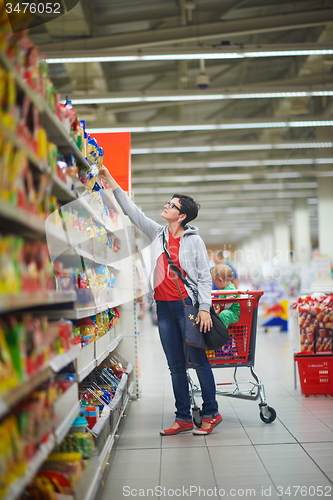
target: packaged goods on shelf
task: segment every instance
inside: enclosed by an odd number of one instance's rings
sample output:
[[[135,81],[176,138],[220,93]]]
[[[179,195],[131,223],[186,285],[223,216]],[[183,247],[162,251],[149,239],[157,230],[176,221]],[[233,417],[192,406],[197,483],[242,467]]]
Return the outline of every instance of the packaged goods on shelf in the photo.
[[[76,485],[84,469],[84,465],[82,453],[61,453],[52,453],[44,463],[38,475],[51,479],[52,478],[58,478],[60,482],[62,479],[62,484],[65,489],[66,493],[73,493]]]
[[[314,293],[309,295],[300,297],[293,303],[292,307],[297,310],[300,330],[300,343],[302,352],[333,352],[332,341],[333,319],[333,292],[327,295],[320,293]]]
[[[0,349],[1,353],[0,362],[0,395],[16,387],[19,382],[19,378],[14,366],[11,354],[6,338],[4,328],[0,323]]]
[[[94,341],[103,336],[112,328],[113,328],[115,319],[118,316],[119,319],[119,310],[115,311],[116,307],[112,309],[108,309],[91,317],[83,318],[78,320],[74,322],[76,328],[78,328],[80,333],[82,346],[84,346]]]
[[[109,332],[119,322],[120,310],[109,306],[121,302],[114,289],[118,279],[122,280],[122,268],[113,263],[112,254],[120,249],[120,243],[113,232],[118,226],[117,204],[97,176],[104,159],[104,151],[89,134],[70,102],[60,103],[58,94],[47,74],[47,65],[37,47],[29,40],[25,31],[13,33],[2,3],[0,9],[0,215],[3,219],[0,237],[0,464],[0,498],[38,500],[42,497],[57,500],[57,495],[67,495],[65,499],[84,498],[74,490],[89,458],[95,482],[99,480],[113,444],[114,434],[128,400],[128,374],[118,360],[109,358],[122,339],[119,329]],[[80,429],[71,424],[79,414],[88,423]],[[89,313],[90,317],[81,322],[55,318],[81,318]],[[131,282],[133,270],[127,269]],[[32,306],[34,312],[23,312]],[[97,381],[99,388],[88,380]]]
[[[34,317],[30,314],[19,316],[9,315],[3,318],[0,325],[0,338],[2,357],[0,364],[1,368],[0,377],[0,393],[3,393],[15,387],[18,383],[27,379],[48,365],[49,361],[55,357],[69,351],[73,345],[77,344],[77,339],[73,334],[73,325],[71,321],[62,320],[56,321],[49,321],[46,316]]]
[[[0,498],[3,498],[13,482],[24,476],[28,468],[29,462],[34,459],[41,445],[49,440],[49,436],[52,431],[54,415],[54,405],[67,387],[59,381],[48,381],[30,394],[28,398],[15,407],[14,413],[4,419],[0,423]]]
[[[93,435],[88,432],[70,432],[65,438],[61,444],[55,449],[55,453],[81,453],[83,459],[89,459],[92,455],[94,451],[95,447]]]
[[[28,465],[24,459],[23,444],[20,439],[18,424],[17,420],[14,415],[11,415],[0,422],[0,461],[1,465],[0,472],[0,498],[3,498],[10,485],[19,477],[23,476]]]
[[[84,306],[90,306],[107,304],[113,300],[113,289],[116,284],[116,279],[108,266],[86,262],[82,260],[81,265],[81,269],[75,268],[64,268],[62,262],[57,262],[54,264],[56,277],[59,288],[64,291],[75,290],[77,294],[77,305]]]
[[[13,294],[21,292],[27,292],[47,290],[53,290],[55,286],[53,269],[49,259],[48,249],[46,244],[35,242],[26,242],[23,238],[16,236],[1,236],[0,241],[0,294]]]

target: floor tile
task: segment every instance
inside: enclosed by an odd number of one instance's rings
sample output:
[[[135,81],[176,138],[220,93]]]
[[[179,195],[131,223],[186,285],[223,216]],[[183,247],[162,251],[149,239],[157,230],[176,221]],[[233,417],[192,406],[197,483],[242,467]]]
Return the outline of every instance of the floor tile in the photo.
[[[255,369],[265,386],[267,403],[277,411],[277,419],[272,424],[265,424],[260,419],[258,401],[247,401],[243,399],[217,396],[219,407],[224,420],[209,436],[194,436],[191,432],[173,436],[161,437],[158,430],[171,425],[174,419],[174,404],[170,377],[159,341],[156,328],[151,326],[144,319],[140,339],[140,348],[144,353],[142,369],[140,400],[131,402],[127,413],[101,500],[132,498],[142,496],[159,500],[167,495],[187,498],[190,492],[195,500],[210,496],[219,500],[226,498],[246,498],[253,497],[272,500],[311,499],[320,497],[321,488],[332,488],[323,491],[332,495],[333,465],[333,398],[302,396],[299,386],[294,389],[293,352],[291,336],[277,332],[257,335]],[[232,380],[233,369],[214,369],[215,379],[219,382]],[[250,380],[249,370],[245,368],[238,371],[239,380]],[[196,374],[192,371],[191,376],[195,380]],[[298,496],[293,495],[298,487]]]

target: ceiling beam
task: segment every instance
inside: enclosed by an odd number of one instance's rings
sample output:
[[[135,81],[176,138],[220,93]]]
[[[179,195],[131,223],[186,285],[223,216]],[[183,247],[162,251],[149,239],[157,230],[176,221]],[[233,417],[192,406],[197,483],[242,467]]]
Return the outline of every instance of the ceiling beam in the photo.
[[[179,8],[177,4],[170,4],[167,8],[163,2],[155,2],[149,10],[143,9],[132,12],[124,2],[124,12],[112,12],[110,15],[109,0],[104,10],[102,6],[96,10],[96,16],[98,17],[100,26],[128,23],[142,21],[147,21],[159,20],[162,18],[166,19],[179,18]],[[206,21],[217,19],[217,13],[221,8],[221,0],[217,1],[207,1],[199,3],[199,8],[195,9],[193,14],[195,24]],[[251,0],[246,8],[270,7],[276,5],[278,0],[259,0],[255,1]],[[290,3],[282,0],[279,4],[280,8],[284,10]],[[296,2],[304,3],[304,0],[296,0]],[[220,14],[226,15],[226,12],[221,12]]]
[[[333,21],[333,8],[328,8],[266,16],[215,22],[201,24],[199,30],[197,25],[189,25],[153,30],[86,38],[41,44],[42,52],[47,55],[51,51],[65,54],[69,50],[99,50],[107,48],[121,47],[125,48],[146,47],[153,45],[162,45],[173,43],[208,40],[221,36],[225,39],[231,37],[256,33],[265,33],[297,28],[297,29],[326,24]]]

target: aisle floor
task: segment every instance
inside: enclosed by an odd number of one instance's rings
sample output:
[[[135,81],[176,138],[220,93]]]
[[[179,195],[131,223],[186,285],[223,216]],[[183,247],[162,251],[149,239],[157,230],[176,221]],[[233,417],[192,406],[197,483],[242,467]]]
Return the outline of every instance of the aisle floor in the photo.
[[[221,499],[226,497],[241,498],[245,497],[279,499],[333,497],[333,398],[324,396],[302,397],[299,387],[294,389],[293,349],[289,334],[277,332],[257,332],[255,369],[264,384],[268,404],[276,410],[277,418],[274,423],[266,424],[259,419],[258,401],[249,401],[218,396],[219,408],[224,420],[209,436],[194,436],[191,432],[172,436],[160,437],[159,430],[170,426],[174,419],[174,406],[170,377],[159,340],[157,327],[151,325],[148,316],[144,322],[143,333],[138,337],[141,363],[141,395],[139,400],[131,402],[118,442],[114,458],[106,482],[102,500],[119,500],[123,498],[152,498],[157,499],[173,497],[198,499],[205,498]],[[226,368],[214,370],[216,381],[232,381],[233,369]],[[250,379],[248,368],[241,368],[239,378],[246,380]]]

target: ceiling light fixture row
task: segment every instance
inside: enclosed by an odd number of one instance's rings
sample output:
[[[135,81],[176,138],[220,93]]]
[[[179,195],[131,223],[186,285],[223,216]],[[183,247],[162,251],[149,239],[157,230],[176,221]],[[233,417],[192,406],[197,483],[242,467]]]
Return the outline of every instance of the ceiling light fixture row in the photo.
[[[224,161],[197,163],[178,163],[174,164],[172,163],[168,164],[168,163],[154,165],[148,164],[136,164],[134,167],[134,172],[150,170],[148,171],[153,171],[171,169],[175,169],[175,168],[183,170],[187,168],[192,169],[215,168],[253,167],[262,166],[278,166],[301,165],[328,165],[333,164],[333,158],[305,158],[297,159],[291,158],[289,159],[278,159],[256,160],[246,160]]]
[[[145,52],[141,49],[137,53],[123,50],[113,50],[105,51],[97,56],[92,52],[82,52],[77,51],[62,57],[50,54],[46,59],[47,64],[69,64],[84,63],[107,62],[126,62],[149,61],[199,60],[222,60],[271,57],[291,57],[308,56],[333,55],[333,48],[327,44],[316,44],[316,48],[311,43],[307,46],[294,44],[278,45],[271,44],[260,46],[249,45],[241,46],[226,46],[218,48],[207,47],[205,48],[192,47],[159,49],[155,50],[151,49]]]
[[[86,98],[79,98],[73,97],[71,100],[74,105],[110,104],[131,103],[164,102],[207,101],[234,99],[252,99],[304,97],[326,97],[333,96],[333,90],[310,90],[308,91],[291,91],[269,92],[259,92],[247,93],[243,92],[235,93],[217,93],[215,94],[211,93],[168,95],[133,96],[113,97],[95,97],[92,95]]]
[[[333,120],[297,120],[293,121],[283,120],[285,121],[259,122],[222,123],[191,124],[171,125],[155,125],[135,126],[131,125],[114,127],[98,128],[92,128],[87,131],[91,134],[117,132],[145,133],[150,132],[169,132],[192,131],[203,131],[226,130],[248,129],[271,128],[311,127],[332,126],[333,124]]]
[[[195,146],[197,145],[189,146],[167,147],[139,148],[131,148],[131,154],[134,155],[180,153],[212,152],[245,151],[253,151],[281,149],[310,149],[329,148],[333,147],[333,142],[300,142],[296,143],[290,143],[252,144],[232,144],[208,146]]]

